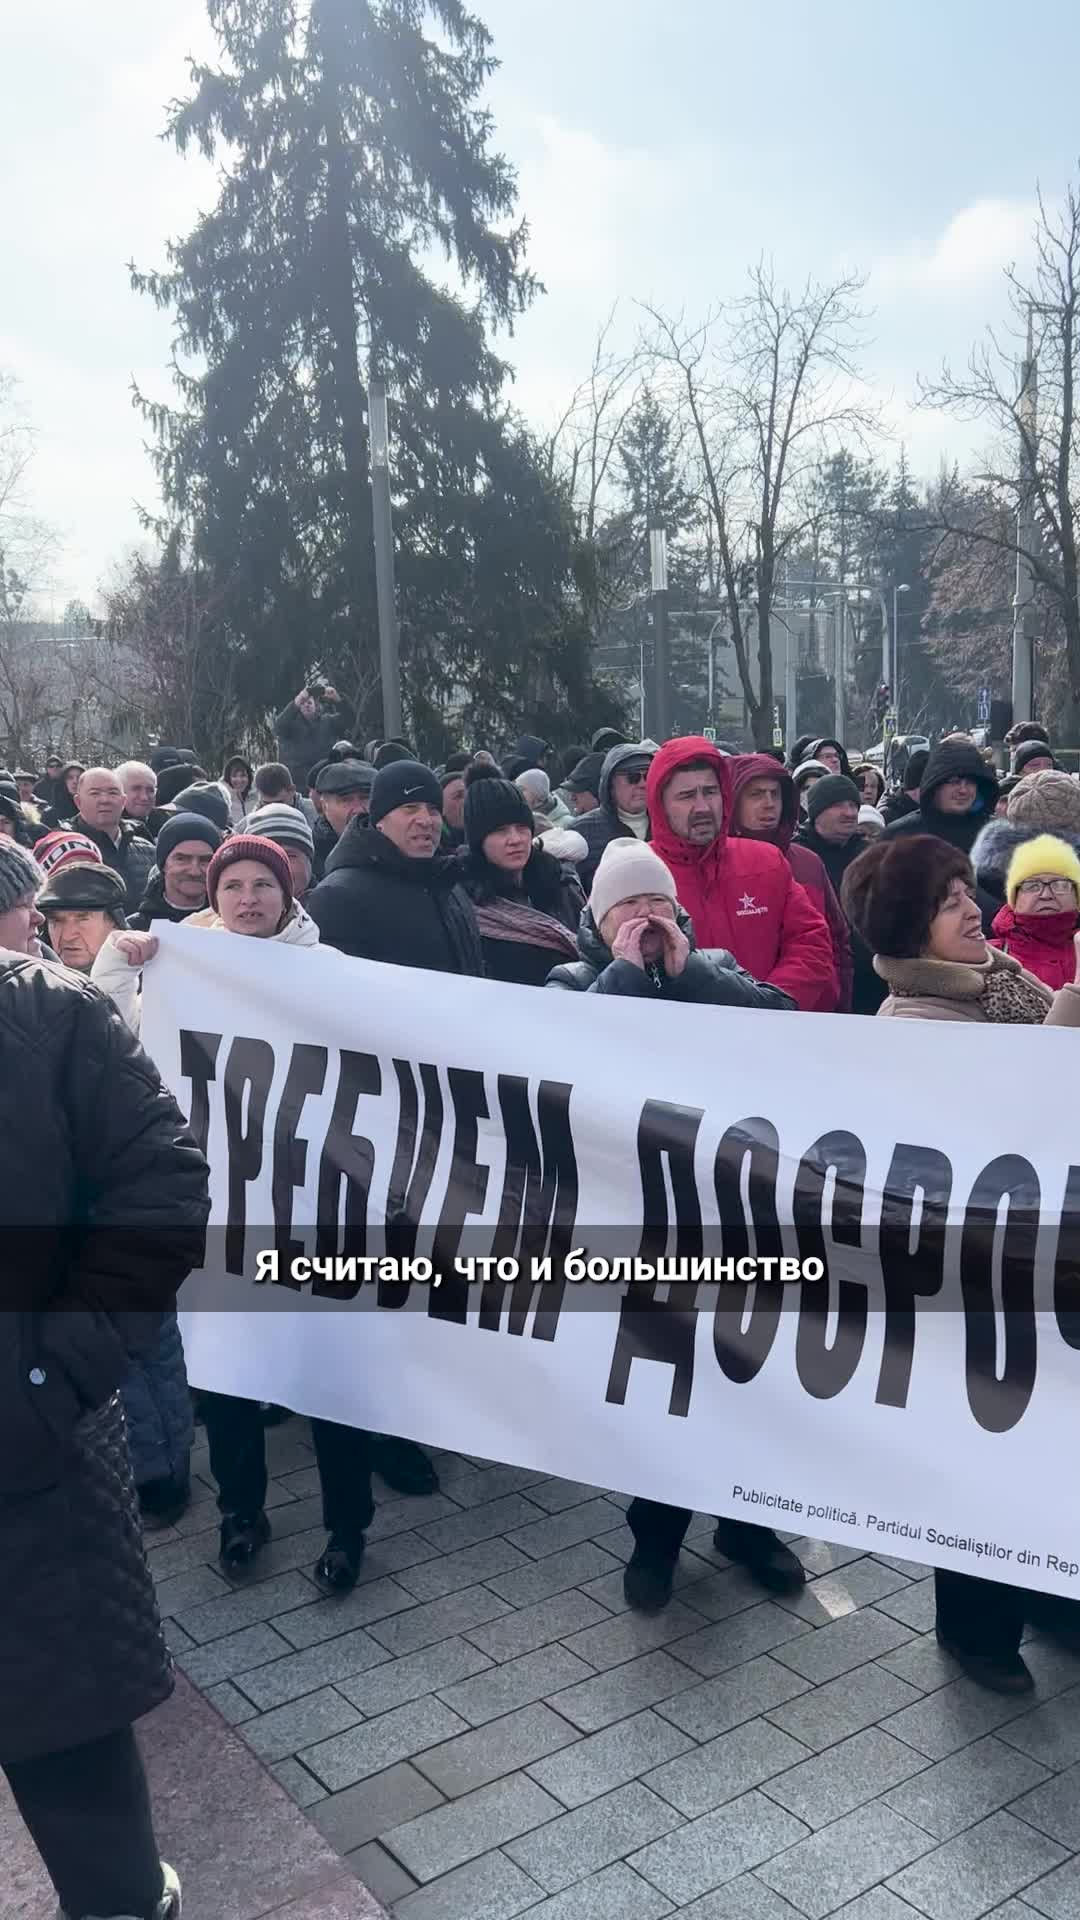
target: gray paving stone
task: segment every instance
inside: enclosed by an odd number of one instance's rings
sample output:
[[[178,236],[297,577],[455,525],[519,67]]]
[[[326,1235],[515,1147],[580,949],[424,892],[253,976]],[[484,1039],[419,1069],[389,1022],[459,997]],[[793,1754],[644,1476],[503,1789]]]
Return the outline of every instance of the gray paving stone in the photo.
[[[441,1552],[451,1552],[510,1532],[511,1528],[521,1528],[539,1517],[540,1511],[524,1494],[514,1493],[467,1510],[457,1510],[453,1515],[430,1523],[417,1521],[416,1530]]]
[[[418,1601],[426,1602],[520,1568],[530,1569],[533,1564],[504,1538],[492,1538],[452,1553],[442,1554],[402,1572],[401,1583]]]
[[[373,1841],[357,1849],[347,1856],[348,1863],[366,1889],[388,1909],[416,1887],[416,1883],[377,1842]]]
[[[538,1559],[586,1539],[601,1536],[608,1530],[625,1527],[625,1516],[621,1509],[605,1499],[598,1498],[520,1527],[509,1536],[512,1542],[532,1558]]]
[[[812,1920],[820,1920],[933,1848],[932,1838],[882,1804],[873,1803],[814,1833],[758,1869],[759,1877]]]
[[[294,1500],[274,1510],[272,1518],[273,1540],[282,1540],[299,1533],[322,1528],[323,1508],[321,1495],[317,1494],[303,1500]]]
[[[764,1593],[760,1585],[744,1567],[726,1566],[716,1570],[711,1570],[707,1577],[694,1581],[682,1590],[688,1602],[709,1620],[720,1621],[761,1604]]]
[[[480,1651],[458,1636],[451,1638],[384,1664],[352,1679],[339,1683],[339,1689],[369,1718],[429,1693],[433,1693],[486,1670],[491,1664]]]
[[[172,1531],[180,1537],[203,1533],[217,1522],[219,1516],[215,1494],[205,1487],[198,1480],[193,1480],[193,1496],[191,1504],[186,1511],[176,1522]],[[283,1504],[290,1503],[291,1497],[283,1488],[280,1493],[280,1499]]]
[[[1023,1655],[1035,1680],[1038,1698],[1045,1700],[1080,1683],[1080,1655],[1040,1635],[1028,1635],[1022,1646]]]
[[[277,1485],[293,1499],[305,1499],[319,1494],[320,1484],[317,1466],[312,1464],[307,1466],[277,1475],[272,1483]]]
[[[634,1612],[623,1613],[576,1634],[565,1642],[569,1649],[598,1670],[604,1670],[660,1645],[683,1638],[701,1625],[701,1617],[678,1600],[673,1600],[661,1613],[649,1616]]]
[[[868,1891],[838,1911],[832,1920],[920,1920],[916,1910],[882,1885]],[[1000,1920],[1005,1920],[1004,1909]],[[1030,1909],[1026,1919],[1030,1920]]]
[[[346,1853],[372,1840],[381,1833],[441,1804],[442,1799],[437,1790],[408,1763],[403,1762],[322,1800],[312,1819],[327,1841],[340,1852]]]
[[[1080,1685],[1069,1690],[1033,1709],[1001,1728],[1000,1739],[1052,1769],[1065,1769],[1080,1759]]]
[[[433,1495],[393,1497],[378,1501],[375,1516],[367,1532],[367,1540],[371,1542],[387,1540],[402,1531],[422,1528],[446,1518],[453,1518],[460,1515],[462,1511],[453,1500],[441,1492]]]
[[[300,1607],[275,1620],[278,1629],[298,1651],[342,1635],[353,1629],[416,1606],[415,1596],[393,1579],[384,1577],[357,1586],[352,1592],[339,1596],[318,1596],[312,1605]]]
[[[679,1920],[802,1920],[796,1909],[756,1878],[753,1873],[730,1881],[679,1911]]]
[[[244,1724],[239,1730],[241,1736],[264,1761],[272,1761],[296,1754],[307,1764],[306,1756],[297,1750],[326,1736],[340,1735],[343,1730],[354,1725],[360,1717],[356,1709],[331,1687],[324,1688]]]
[[[1045,1768],[1009,1747],[990,1734],[923,1771],[886,1795],[886,1804],[943,1841],[982,1820],[1030,1788],[1040,1791],[1039,1783],[1047,1779]],[[1080,1805],[1073,1819],[1080,1845]],[[1023,1817],[1021,1805],[1012,1808]]]
[[[268,1623],[260,1623],[206,1645],[194,1647],[178,1654],[178,1662],[195,1686],[204,1688],[257,1666],[261,1662],[274,1660],[289,1651],[288,1644]]]
[[[812,1829],[823,1827],[906,1781],[926,1765],[925,1758],[877,1727],[871,1727],[800,1763],[767,1783],[766,1792]],[[916,1815],[890,1797],[887,1803],[920,1825]]]
[[[931,1633],[907,1643],[881,1659],[878,1665],[898,1676],[923,1693],[929,1693],[943,1687],[962,1673],[958,1663],[938,1646],[935,1635]]]
[[[534,1910],[539,1888],[500,1851],[492,1851],[457,1868],[431,1884],[402,1899],[396,1907],[397,1920],[507,1920],[529,1908]]]
[[[918,1690],[879,1664],[869,1664],[767,1710],[769,1719],[810,1748],[819,1752],[922,1699]]]
[[[372,1623],[370,1630],[374,1638],[393,1655],[407,1654],[510,1612],[507,1603],[481,1585],[474,1585],[394,1616]]]
[[[236,1726],[255,1716],[258,1708],[228,1680],[204,1689],[204,1697],[219,1712],[229,1725]]]
[[[698,1741],[706,1741],[745,1721],[766,1713],[775,1719],[771,1709],[808,1691],[808,1683],[766,1656],[657,1704],[658,1712]]]
[[[680,1906],[742,1874],[786,1848],[792,1847],[807,1834],[804,1825],[759,1793],[749,1792],[704,1816],[687,1823],[630,1856],[629,1864]]]
[[[178,1657],[180,1653],[193,1649],[196,1644],[184,1631],[175,1620],[165,1618],[162,1623],[164,1636],[167,1645],[174,1657]]]
[[[622,1583],[619,1562],[610,1553],[593,1541],[585,1540],[536,1562],[527,1560],[517,1570],[491,1578],[484,1576],[486,1584],[510,1605],[518,1607],[534,1604],[556,1593],[614,1572]]]
[[[792,1538],[788,1536],[791,1546],[811,1577],[817,1577],[831,1572],[863,1557],[866,1548],[844,1546],[837,1543],[829,1543],[803,1536]]]
[[[605,1609],[576,1589],[570,1589],[531,1606],[522,1608],[477,1628],[468,1630],[468,1639],[490,1658],[500,1663],[609,1620],[611,1616]]]
[[[557,1513],[594,1498],[603,1497],[605,1491],[585,1483],[554,1478],[535,1483],[530,1489],[528,1498],[548,1513]]]
[[[750,1790],[808,1757],[805,1747],[760,1717],[747,1722],[644,1775],[644,1783],[689,1818],[695,1818]]]
[[[312,1582],[296,1571],[289,1571],[278,1576],[239,1588],[221,1597],[182,1611],[179,1616],[180,1623],[196,1642],[205,1643],[312,1602],[318,1591]]]
[[[1066,1860],[1065,1850],[1006,1812],[998,1812],[892,1877],[890,1888],[934,1920],[975,1920]]]
[[[1074,1857],[1036,1883],[1025,1889],[1024,1901],[1028,1907],[1049,1920],[1080,1920],[1080,1857]]]
[[[700,1676],[661,1649],[657,1649],[554,1695],[550,1702],[557,1711],[586,1733],[595,1732],[642,1709],[668,1699],[678,1692],[700,1685]]]
[[[389,1656],[361,1627],[333,1639],[320,1642],[239,1675],[239,1684],[258,1708],[265,1711],[285,1704],[324,1685],[347,1679],[388,1660]]]
[[[568,1808],[580,1806],[647,1772],[651,1768],[684,1752],[692,1744],[689,1737],[647,1709],[637,1715],[618,1722],[529,1767],[529,1774]]]
[[[581,1740],[578,1732],[543,1703],[537,1702],[454,1738],[416,1757],[415,1766],[448,1798],[456,1798],[518,1769],[529,1768],[534,1778],[539,1777],[529,1764]]]
[[[439,1470],[444,1489],[460,1507],[467,1508],[484,1504],[514,1492],[529,1490],[530,1501],[535,1497],[531,1490],[536,1485],[563,1485],[568,1483],[550,1481],[541,1471],[510,1465],[496,1465],[481,1470],[465,1467],[461,1473],[448,1478],[441,1467]],[[539,1502],[544,1511],[548,1510],[544,1502]]]
[[[979,1687],[964,1675],[883,1721],[886,1730],[935,1759],[942,1759],[1026,1711],[1028,1703],[1023,1699],[998,1695]]]
[[[654,1887],[645,1881],[623,1862],[617,1862],[531,1909],[530,1920],[659,1920],[673,1912],[670,1901]]]
[[[806,1622],[771,1601],[762,1602],[730,1618],[716,1622],[680,1639],[677,1656],[706,1676],[716,1675],[775,1649],[786,1649],[788,1642],[818,1638]]]
[[[394,1574],[437,1557],[437,1550],[410,1529],[403,1529],[390,1536],[372,1542],[369,1535],[360,1573],[360,1584]]]
[[[822,1684],[890,1651],[912,1636],[910,1628],[870,1606],[803,1636],[798,1642],[785,1647],[776,1656],[815,1684]]]
[[[881,1597],[877,1603],[880,1610],[901,1621],[921,1635],[930,1633],[934,1630],[936,1615],[935,1584],[932,1576]]]
[[[873,1557],[886,1566],[905,1574],[910,1580],[917,1581],[929,1576],[932,1570],[928,1565],[881,1553],[875,1552]]]
[[[900,1573],[867,1556],[810,1582],[802,1590],[792,1595],[780,1597],[780,1603],[814,1626],[824,1625],[848,1615],[862,1607],[895,1599],[902,1602],[904,1593],[911,1585]],[[883,1611],[890,1612],[892,1607],[883,1605]]]
[[[177,1574],[205,1566],[218,1555],[218,1531],[216,1521],[205,1530],[159,1546],[147,1545],[147,1562],[155,1583]]]
[[[360,1714],[340,1695],[335,1696],[353,1717],[341,1723],[342,1730],[326,1729],[331,1736],[306,1746],[301,1739],[294,1742],[304,1763],[333,1793],[354,1784],[465,1730],[462,1720],[431,1696],[410,1702],[357,1726]],[[285,1708],[278,1711],[285,1714],[297,1709]]]
[[[420,1883],[425,1884],[479,1856],[508,1843],[516,1845],[519,1838],[558,1815],[560,1805],[522,1773],[504,1778],[382,1834],[383,1844]]]
[[[178,1615],[181,1611],[229,1594],[231,1590],[226,1580],[209,1566],[201,1566],[160,1579],[155,1585],[155,1596],[162,1618]]]
[[[603,1798],[555,1819],[524,1838],[510,1842],[505,1849],[518,1864],[549,1893],[559,1892],[678,1826],[681,1817],[669,1805],[636,1781]]]
[[[271,1765],[269,1770],[298,1806],[306,1810],[327,1799],[325,1789],[295,1758],[288,1757]]]
[[[591,1669],[564,1646],[556,1644],[495,1667],[459,1683],[440,1689],[440,1697],[469,1724],[480,1725],[516,1708],[555,1694],[571,1684],[591,1677]]]
[[[623,1548],[627,1544],[618,1533],[605,1536],[605,1545],[617,1563],[607,1574],[593,1579],[584,1584],[582,1590],[614,1614],[629,1610],[624,1589],[624,1570],[628,1552],[616,1553],[616,1547]],[[709,1576],[716,1576],[717,1568],[686,1549],[685,1544],[674,1569],[673,1590],[678,1595],[688,1597],[708,1583]],[[707,1618],[713,1617],[707,1604],[694,1605],[694,1610]],[[747,1605],[762,1598],[760,1587],[754,1586]]]
[[[1010,1794],[1010,1811],[1072,1851],[1080,1851],[1080,1765],[1074,1766],[1015,1798]],[[1010,1749],[1009,1756],[1013,1764],[1017,1763],[1016,1753]]]

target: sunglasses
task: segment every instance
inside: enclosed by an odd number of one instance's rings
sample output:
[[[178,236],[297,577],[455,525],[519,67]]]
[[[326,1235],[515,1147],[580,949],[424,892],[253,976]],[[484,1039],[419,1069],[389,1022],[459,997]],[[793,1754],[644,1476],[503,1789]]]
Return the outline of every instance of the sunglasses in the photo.
[[[616,768],[630,784],[635,785],[646,782],[648,771],[647,767],[630,769]]]

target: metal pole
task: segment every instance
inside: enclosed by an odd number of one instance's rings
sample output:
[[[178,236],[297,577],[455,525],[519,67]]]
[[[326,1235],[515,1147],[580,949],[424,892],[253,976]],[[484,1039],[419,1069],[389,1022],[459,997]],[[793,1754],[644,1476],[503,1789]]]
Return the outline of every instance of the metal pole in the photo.
[[[884,591],[879,591],[879,599],[881,611],[881,682],[889,688],[891,698],[892,689],[890,663],[890,636],[887,606]]]
[[[670,662],[668,627],[666,537],[663,528],[653,527],[649,533],[653,620],[654,624],[654,690],[652,724],[652,736],[662,744],[670,735]]]
[[[785,638],[785,747],[790,750],[797,736],[797,646],[792,644],[793,636],[784,622]],[[772,643],[772,635],[770,630],[770,648]]]
[[[841,745],[845,745],[846,709],[846,643],[847,609],[846,596],[841,593],[835,600],[834,610],[836,618],[834,657],[834,731]]]
[[[900,661],[899,638],[899,586],[893,584],[892,673],[889,680],[891,703],[896,720],[896,732],[900,733],[899,714],[899,675]]]
[[[402,728],[400,681],[399,639],[395,604],[394,559],[389,462],[388,416],[385,384],[373,374],[368,382],[368,411],[371,466],[373,524],[384,737],[400,736]]]
[[[1037,426],[1037,363],[1034,351],[1032,310],[1028,309],[1026,356],[1021,369],[1021,383],[1018,407],[1020,426],[1020,491],[1017,514],[1017,556],[1012,647],[1012,718],[1014,723],[1031,719],[1033,712],[1034,646],[1034,574],[1030,558],[1036,537],[1034,510],[1035,495],[1034,476],[1035,445]]]

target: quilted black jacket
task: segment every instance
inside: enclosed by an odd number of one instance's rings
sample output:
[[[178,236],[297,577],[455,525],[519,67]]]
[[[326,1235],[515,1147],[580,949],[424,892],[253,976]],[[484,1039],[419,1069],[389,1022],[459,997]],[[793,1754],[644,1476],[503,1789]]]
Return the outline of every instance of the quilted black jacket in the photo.
[[[57,965],[0,952],[0,1408],[0,1764],[87,1742],[130,1722],[166,1696],[172,1680],[145,1560],[117,1388],[133,1354],[156,1342],[161,1317],[188,1271],[201,1260],[208,1205],[206,1164],[156,1071],[109,1002],[87,983]]]

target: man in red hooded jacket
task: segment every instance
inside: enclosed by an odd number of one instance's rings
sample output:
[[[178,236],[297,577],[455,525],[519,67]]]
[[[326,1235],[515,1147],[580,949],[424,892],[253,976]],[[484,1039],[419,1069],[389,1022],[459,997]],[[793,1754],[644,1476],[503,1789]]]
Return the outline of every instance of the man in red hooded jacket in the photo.
[[[726,948],[755,979],[784,989],[802,1011],[834,1011],[840,992],[828,923],[776,847],[751,839],[728,838],[733,808],[732,762],[702,736],[670,739],[652,759],[647,782],[651,844],[673,874],[680,903],[690,915],[699,946]]]
[[[732,836],[772,844],[783,853],[795,879],[804,887],[825,918],[829,928],[839,986],[838,1012],[852,1011],[853,975],[852,945],[849,927],[831,880],[819,856],[809,848],[792,843],[798,820],[798,800],[791,774],[766,753],[739,755],[732,759]]]

